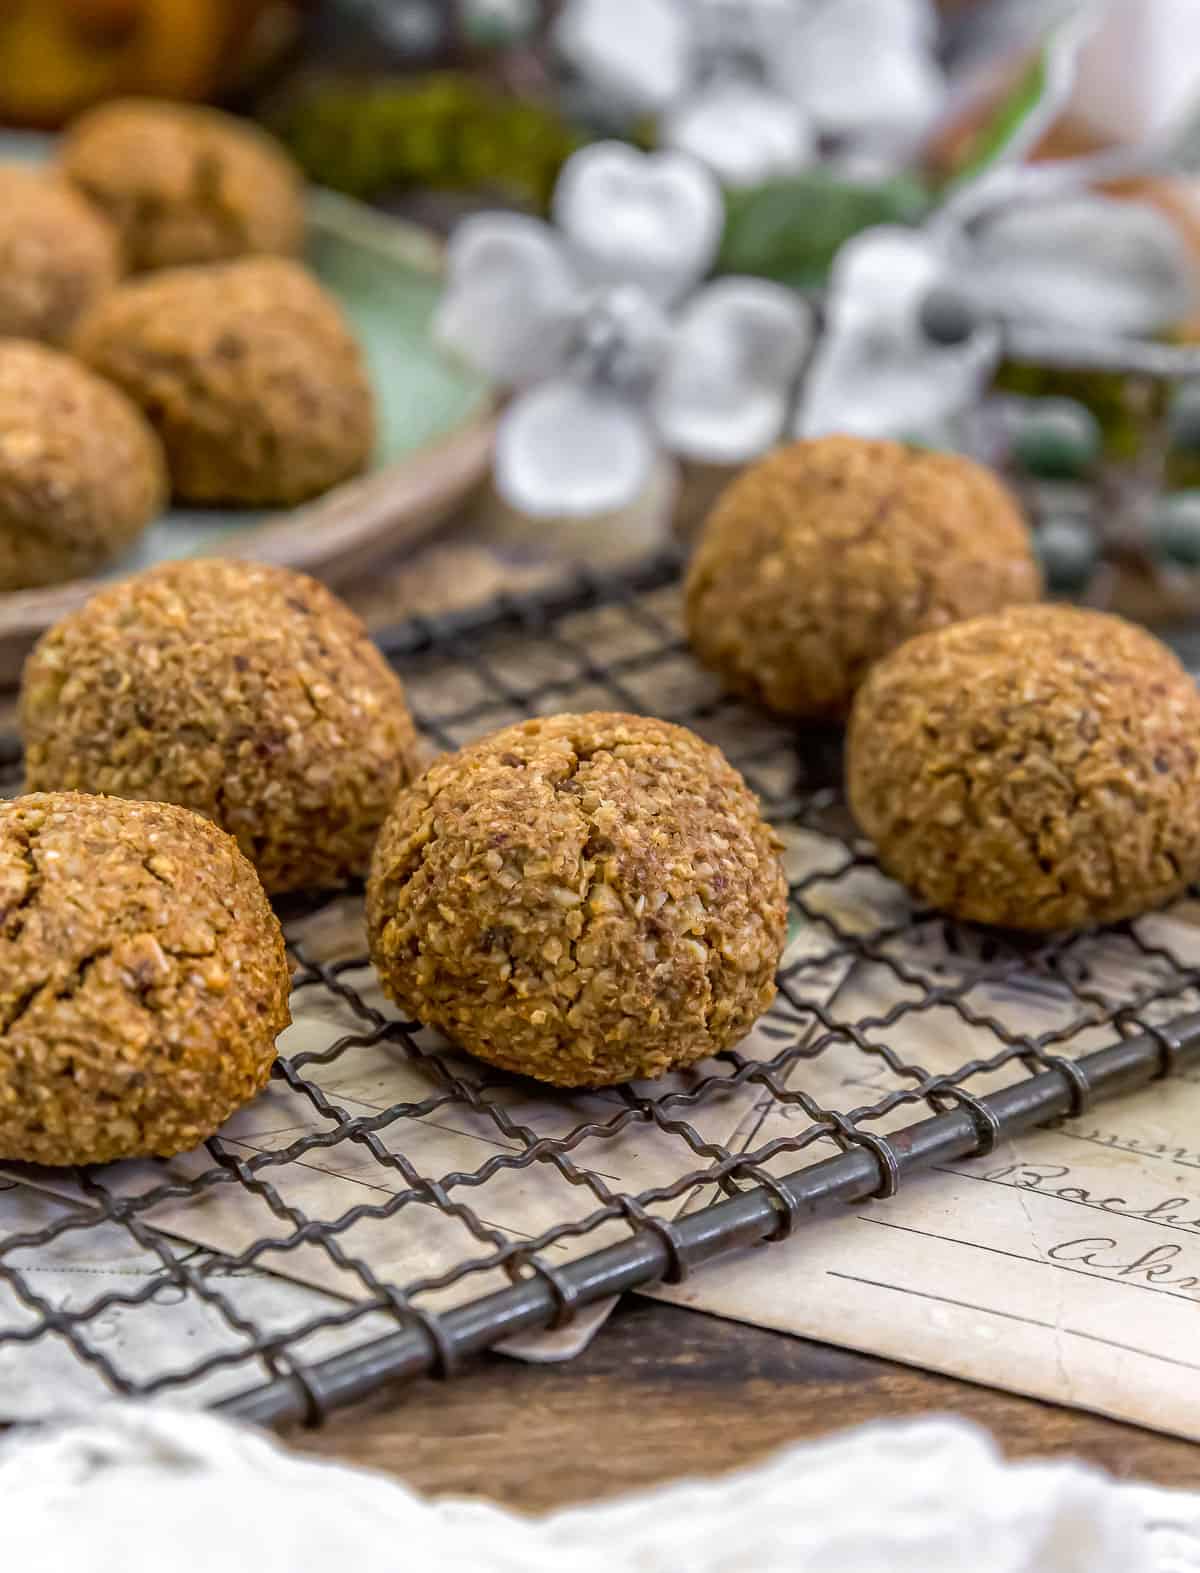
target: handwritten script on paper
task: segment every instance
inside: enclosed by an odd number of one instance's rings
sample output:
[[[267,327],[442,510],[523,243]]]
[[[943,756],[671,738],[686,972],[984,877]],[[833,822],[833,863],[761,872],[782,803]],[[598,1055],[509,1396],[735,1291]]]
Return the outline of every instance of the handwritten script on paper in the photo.
[[[743,1252],[680,1286],[652,1291],[656,1296],[707,1311],[862,1350],[971,1380],[1079,1407],[1200,1440],[1200,1071],[1193,1070],[1052,1128],[1028,1133],[984,1157],[967,1159],[905,1182],[897,1196],[815,1222],[798,1232],[791,1249]],[[1015,1031],[1040,1032],[1053,1025],[1063,1002],[1040,979],[995,988],[985,982],[970,995],[978,1013],[996,1012]],[[969,1033],[956,1018],[938,1022],[925,1015],[901,1020],[886,1036],[891,1051],[937,1069],[969,1058]],[[851,1085],[878,1093],[890,1080],[885,1072],[863,1077],[860,1061],[835,1049],[804,1065],[797,1080],[826,1107],[843,1108]],[[880,1017],[899,994],[878,968],[851,971],[836,1001],[836,1015]],[[1200,960],[1200,930],[1191,907],[1150,921],[1154,942],[1186,964]],[[1089,984],[1136,993],[1138,968],[1115,941],[1106,957],[1103,942]],[[796,1112],[764,1098],[745,1141],[759,1148],[787,1127]],[[1150,1009],[1159,1020],[1196,1008],[1192,991]],[[874,1127],[883,1133],[915,1118],[910,1105],[880,1119]],[[764,1165],[777,1174],[798,1166],[786,1153]]]

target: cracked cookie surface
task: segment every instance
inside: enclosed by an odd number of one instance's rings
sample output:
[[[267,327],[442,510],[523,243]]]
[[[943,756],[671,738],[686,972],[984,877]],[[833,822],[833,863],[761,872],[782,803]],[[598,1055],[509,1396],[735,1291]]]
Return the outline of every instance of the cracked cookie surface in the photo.
[[[178,807],[72,794],[38,794],[0,803],[0,1158],[54,1165],[105,1162],[126,1157],[170,1154],[194,1148],[264,1085],[275,1057],[275,1039],[288,1023],[289,971],[280,927],[252,870],[231,839],[205,820]]]
[[[826,720],[843,717],[871,665],[913,634],[1013,604],[1036,601],[1042,584],[1027,528],[1012,497],[990,471],[959,456],[914,450],[895,442],[836,436],[788,444],[747,469],[725,490],[706,523],[688,575],[686,611],[689,637],[695,654],[735,691],[779,713]]]
[[[1200,876],[1200,692],[1175,655],[1147,632],[1110,615],[1063,606],[1019,607],[915,638],[877,666],[858,694],[848,732],[847,783],[851,806],[862,829],[875,841],[884,868],[936,908],[969,920],[1033,931],[1072,929],[1126,918],[1168,902]]]
[[[128,267],[133,271],[225,260],[249,254],[299,254],[304,239],[304,193],[301,173],[281,144],[258,127],[211,108],[142,100],[111,101],[81,116],[66,132],[59,155],[61,172],[118,228]]]
[[[44,635],[25,665],[19,707],[29,789],[86,791],[182,804],[230,831],[271,892],[332,887],[365,872],[375,836],[399,789],[417,769],[417,741],[401,684],[348,606],[311,578],[282,568],[218,559],[196,559],[166,564],[106,588]]]
[[[503,730],[439,761],[398,799],[377,844],[368,885],[368,922],[373,959],[392,1000],[475,1055],[505,1068],[563,1086],[601,1086],[694,1063],[739,1041],[771,1002],[786,929],[787,903],[778,843],[742,778],[716,749],[682,727],[633,715],[595,713],[530,720]]]
[[[199,504],[292,505],[320,494],[365,468],[375,436],[374,396],[359,347],[336,300],[300,265],[283,259],[258,257],[222,264],[174,269],[120,284],[81,319],[71,345],[76,355],[119,387],[141,408],[163,442],[175,496]]]

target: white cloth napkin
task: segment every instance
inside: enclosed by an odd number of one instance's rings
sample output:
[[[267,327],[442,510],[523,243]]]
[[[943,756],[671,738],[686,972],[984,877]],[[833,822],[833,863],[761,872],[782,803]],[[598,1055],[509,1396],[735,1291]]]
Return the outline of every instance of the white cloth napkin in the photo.
[[[112,1407],[89,1422],[13,1436],[0,1451],[0,1567],[27,1573],[243,1573],[632,1573],[965,1573],[1196,1573],[1200,1568],[1200,1497],[1116,1484],[1096,1471],[1071,1463],[1006,1464],[985,1434],[954,1419],[877,1425],[785,1451],[759,1466],[714,1481],[688,1482],[534,1521],[482,1503],[426,1500],[385,1477],[293,1456],[272,1440],[208,1416],[143,1407]]]

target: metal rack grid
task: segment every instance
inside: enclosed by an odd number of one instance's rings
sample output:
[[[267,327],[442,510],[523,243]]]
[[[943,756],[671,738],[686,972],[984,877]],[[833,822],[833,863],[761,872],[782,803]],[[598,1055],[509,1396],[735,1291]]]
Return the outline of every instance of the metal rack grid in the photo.
[[[987,1151],[998,1141],[1200,1061],[1200,973],[1140,922],[1101,935],[1029,941],[961,926],[913,906],[879,874],[839,797],[839,738],[797,731],[729,699],[691,660],[681,631],[677,556],[668,554],[620,575],[587,575],[468,612],[410,621],[379,641],[404,678],[424,736],[445,749],[525,715],[600,708],[653,712],[693,727],[721,745],[760,793],[770,818],[822,854],[789,882],[795,933],[807,941],[784,956],[778,999],[752,1054],[742,1047],[662,1084],[640,1083],[583,1102],[469,1061],[372,1001],[362,955],[322,955],[318,937],[329,906],[296,904],[282,914],[297,963],[295,1000],[318,998],[329,1019],[322,1047],[282,1052],[271,1084],[310,1112],[299,1137],[251,1149],[220,1134],[185,1172],[167,1163],[130,1184],[120,1168],[73,1172],[48,1223],[0,1238],[0,1353],[57,1340],[117,1394],[188,1398],[217,1374],[237,1382],[214,1406],[258,1423],[313,1422],[387,1383],[429,1372],[451,1376],[468,1357],[515,1335],[564,1324],[581,1309],[621,1291],[681,1277],[731,1249],[784,1240],[808,1219],[841,1204],[890,1195],[913,1173]],[[144,1256],[140,1285],[58,1305],[39,1290],[29,1256],[101,1229],[120,1231]],[[184,1338],[171,1368],[150,1373],[107,1352],[97,1330],[106,1314],[194,1308],[222,1329],[222,1347],[189,1362]],[[335,1286],[314,1312],[271,1326],[232,1293],[237,1275],[255,1269],[287,1279],[303,1252]],[[207,1205],[231,1197],[262,1230],[198,1251],[178,1208]],[[352,1161],[369,1200],[310,1213],[292,1183],[324,1165]],[[427,1173],[419,1158],[430,1127],[469,1126],[491,1149],[477,1166]],[[387,1054],[384,1098],[367,1109],[338,1102],[338,1067],[366,1051]],[[453,1231],[432,1269],[407,1264],[395,1241],[415,1217]],[[626,1184],[610,1154],[632,1139],[660,1144],[654,1173]],[[542,1227],[514,1230],[494,1221],[503,1185],[533,1196]],[[754,1119],[741,1140],[720,1137],[717,1113],[748,1097],[758,1114],[787,1113],[787,1125]],[[846,1008],[836,985],[853,972],[885,982],[880,1009]],[[870,1101],[835,1107],[817,1073],[836,1062],[843,1089],[870,1089]],[[0,751],[7,790],[16,790],[20,751],[10,738]],[[1032,997],[1051,1004],[1038,1032],[1021,1011]],[[913,1036],[942,1046],[930,1066],[912,1056]],[[866,906],[840,899],[867,881]],[[8,1167],[9,1178],[46,1181]]]

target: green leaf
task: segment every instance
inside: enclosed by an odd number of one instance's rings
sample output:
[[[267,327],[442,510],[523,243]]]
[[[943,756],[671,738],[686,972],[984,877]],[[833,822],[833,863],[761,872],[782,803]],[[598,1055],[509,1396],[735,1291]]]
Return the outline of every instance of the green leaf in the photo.
[[[841,181],[829,174],[815,170],[753,188],[726,192],[726,222],[718,264],[719,272],[758,275],[801,289],[817,288],[825,282],[834,256],[846,241],[863,230],[882,224],[916,224],[930,208],[930,194],[918,179],[906,175],[878,184],[863,184]]]
[[[955,172],[955,184],[969,180],[997,161],[1031,113],[1037,108],[1045,93],[1047,80],[1047,52],[1043,49],[1032,62],[1007,98],[997,107],[992,116],[973,136],[961,163]]]
[[[1042,45],[1011,91],[977,131],[949,185],[960,188],[1001,162],[1016,163],[1028,158],[1068,104],[1075,87],[1082,49],[1103,15],[1100,0],[1067,0],[1051,8],[1056,14],[1045,32]]]

